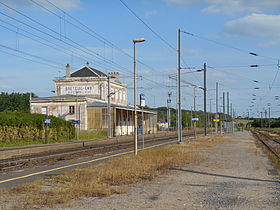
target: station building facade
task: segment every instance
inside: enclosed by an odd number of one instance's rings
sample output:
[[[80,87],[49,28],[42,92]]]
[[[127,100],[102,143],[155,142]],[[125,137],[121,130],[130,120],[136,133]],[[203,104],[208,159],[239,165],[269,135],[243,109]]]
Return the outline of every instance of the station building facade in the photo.
[[[117,73],[112,73],[107,75],[102,72],[87,65],[71,73],[69,63],[66,66],[66,77],[54,79],[55,87],[55,96],[47,97],[32,98],[30,103],[31,113],[38,113],[60,117],[66,120],[80,122],[76,125],[79,130],[108,131],[108,96],[110,93],[110,108],[111,132],[114,136],[127,135],[132,135],[134,130],[134,106],[128,105],[127,102],[127,85],[122,83],[118,80],[119,74]],[[157,112],[143,109],[143,114],[144,118],[143,122],[144,128],[144,133],[157,133]],[[137,106],[137,116],[138,128],[142,128],[142,110]]]

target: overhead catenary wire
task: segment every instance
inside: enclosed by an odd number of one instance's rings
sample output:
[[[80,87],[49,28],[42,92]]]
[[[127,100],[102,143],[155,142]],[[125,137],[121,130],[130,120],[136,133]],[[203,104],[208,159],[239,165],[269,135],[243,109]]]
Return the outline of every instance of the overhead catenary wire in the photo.
[[[254,79],[250,78],[244,76],[231,71],[230,73],[233,75],[234,75],[240,79],[240,77],[253,82],[258,80],[252,80]],[[215,69],[217,68],[210,66],[206,66],[209,68],[219,72],[221,71],[222,72],[228,73],[230,72],[223,70],[219,69]],[[265,84],[265,83],[258,81],[258,83],[262,83]]]
[[[181,31],[184,33],[197,38],[200,39],[208,41],[214,43],[218,45],[224,46],[224,47],[233,49],[237,51],[241,52],[254,56],[264,57],[265,58],[277,61],[279,60],[279,58],[275,58],[268,56],[263,55],[256,53],[240,48],[227,44],[211,39],[192,33],[185,31]]]
[[[76,47],[74,45],[58,38],[53,35],[41,30],[22,21],[17,19],[18,18],[11,17],[11,16],[4,13],[0,11],[0,14],[11,19],[24,25],[37,31],[54,39],[68,45],[72,47]],[[157,82],[156,81],[145,78],[145,80],[146,80],[154,84],[155,83],[156,83],[160,86],[167,87],[161,83]],[[85,53],[89,53],[88,51],[81,48],[79,50]],[[130,69],[126,69],[126,70],[129,74],[133,74],[128,70]],[[113,67],[109,67],[111,68],[115,68],[114,65]],[[120,70],[119,68],[116,70]],[[103,60],[102,58],[101,60]],[[96,64],[96,61],[95,62]]]
[[[91,36],[95,37],[97,39],[102,42],[107,43],[125,55],[133,59],[133,56],[132,56],[105,38],[93,30],[89,27],[84,24],[80,21],[63,10],[57,6],[53,3],[48,0],[44,0],[53,6],[57,9],[62,12],[73,20],[75,21],[85,28],[87,30],[82,29],[81,27],[76,25],[69,21],[64,19],[65,21],[75,27]],[[62,18],[61,16],[53,12],[39,3],[34,1],[35,0],[29,0],[31,1],[37,5],[51,13],[56,16],[60,18]],[[138,62],[149,69],[150,69],[153,71],[155,71],[155,69],[142,61],[138,59],[137,58],[137,62]],[[155,82],[154,80],[150,80],[145,77],[143,77],[147,80]],[[93,33],[88,33],[91,32]],[[159,82],[158,84],[160,84]]]
[[[61,69],[61,66],[57,66],[52,64],[45,63],[35,60],[28,58],[15,54],[2,50],[0,50],[0,52],[8,55],[20,58],[31,62],[47,66],[54,68]]]
[[[38,36],[23,29],[18,29],[20,30],[16,31],[5,26],[0,24],[0,27],[2,27],[10,31],[21,35],[22,36],[44,45],[63,53],[64,53],[70,56],[74,56],[78,58],[79,58],[85,62],[87,61],[91,61],[92,59],[88,57],[78,53],[76,51],[74,54],[72,50],[65,49],[63,46],[46,39],[42,37]],[[110,67],[98,61],[94,61],[95,65],[100,67],[104,66],[107,68],[112,68],[118,70],[120,69],[114,67]],[[8,23],[2,20],[0,20],[0,21],[10,25],[17,28],[18,27],[10,23]],[[32,35],[30,36],[26,35],[26,34],[19,32],[22,31],[28,34]],[[37,39],[32,38],[31,36],[33,36],[37,38],[39,38]],[[46,42],[39,41],[41,40],[37,40],[40,39],[44,41]]]
[[[172,50],[176,52],[177,52],[177,49],[164,38],[158,33],[150,26],[136,14],[137,13],[133,11],[123,0],[119,0],[133,15],[134,16],[145,26],[158,38],[166,45]],[[198,79],[196,75],[192,72],[192,74],[195,78],[200,84],[201,85],[202,85],[201,81]],[[188,66],[185,61],[183,57],[182,58],[182,54],[180,57],[184,64],[184,65]]]
[[[118,65],[121,68],[125,69],[125,68],[116,63],[115,63],[112,61],[108,61],[108,60],[103,58],[101,55],[86,47],[69,38],[70,37],[64,37],[64,38],[74,44],[69,44],[69,43],[48,33],[47,34],[53,38],[72,46],[73,47],[77,47],[77,46],[81,48],[80,50],[91,55],[96,58],[102,60],[107,63],[109,64],[114,63],[114,65]],[[55,34],[59,36],[60,36],[60,34],[54,30],[37,21],[21,12],[17,10],[2,2],[0,2],[0,4],[1,4],[13,11],[21,15],[31,21],[50,31]],[[19,19],[17,19],[5,14],[5,13],[0,12],[0,14],[1,14],[5,16],[18,21],[25,25],[29,25],[30,28],[30,25],[18,20]],[[35,29],[35,27],[31,26],[33,29],[38,30],[46,34],[46,33],[39,29]]]

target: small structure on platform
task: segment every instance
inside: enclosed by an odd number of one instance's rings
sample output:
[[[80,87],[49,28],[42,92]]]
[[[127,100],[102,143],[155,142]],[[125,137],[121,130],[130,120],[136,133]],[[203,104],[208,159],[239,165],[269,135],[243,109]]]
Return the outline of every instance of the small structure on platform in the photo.
[[[114,136],[125,135],[132,135],[134,130],[133,123],[134,107],[127,104],[127,85],[120,82],[119,79],[119,73],[115,72],[107,74],[91,67],[88,64],[70,74],[70,64],[66,64],[66,76],[61,78],[57,78],[54,80],[55,84],[55,90],[56,96],[35,98],[32,98],[30,102],[31,113],[38,113],[60,117],[63,119],[78,122],[77,129],[82,130],[107,131],[108,127],[108,95],[110,95],[110,100],[111,132]],[[144,129],[145,133],[157,133],[157,128],[156,124],[157,118],[157,114],[156,112],[144,109],[143,111],[144,117]],[[142,127],[142,110],[137,107],[138,123],[138,127]]]

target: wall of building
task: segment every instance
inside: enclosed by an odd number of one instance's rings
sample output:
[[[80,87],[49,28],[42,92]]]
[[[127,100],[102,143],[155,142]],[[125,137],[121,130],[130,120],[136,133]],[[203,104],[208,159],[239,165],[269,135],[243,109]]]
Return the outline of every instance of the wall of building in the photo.
[[[80,129],[83,130],[87,130],[87,105],[86,101],[80,102],[72,101],[68,102],[62,101],[64,102],[37,102],[33,101],[35,102],[31,102],[31,113],[37,113],[42,114],[51,115],[62,118],[63,119],[71,121],[74,120],[80,120]],[[70,113],[70,106],[74,108],[74,113]]]
[[[68,78],[70,79],[56,80],[55,79],[55,84],[56,92],[57,96],[65,95],[69,95],[88,96],[98,99],[106,101],[108,101],[107,94],[108,96],[108,82],[106,78],[100,79],[94,79],[90,78],[88,79],[72,78]],[[111,93],[113,93],[111,96],[111,103],[114,104],[127,106],[127,89],[126,85],[121,84],[117,82],[111,81]]]

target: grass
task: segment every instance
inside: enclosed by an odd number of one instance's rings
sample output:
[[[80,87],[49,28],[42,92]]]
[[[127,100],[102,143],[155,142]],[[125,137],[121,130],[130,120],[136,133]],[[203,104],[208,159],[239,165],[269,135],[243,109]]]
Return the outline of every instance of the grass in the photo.
[[[274,166],[277,170],[279,173],[280,171],[280,159],[273,154],[269,149],[260,142],[260,144],[263,150],[268,157],[271,161]],[[279,152],[279,149],[276,151]]]
[[[84,131],[80,131],[79,134],[79,140],[84,140],[97,139],[107,137],[107,133],[105,132],[100,132]]]
[[[136,157],[132,154],[124,156],[105,162],[101,164],[85,168],[72,170],[56,177],[39,181],[29,184],[22,185],[14,188],[0,191],[0,200],[3,204],[3,208],[27,209],[36,208],[47,207],[51,208],[59,204],[67,204],[70,200],[86,197],[101,197],[110,195],[116,193],[125,193],[125,185],[152,179],[166,173],[170,168],[177,167],[193,162],[201,161],[203,158],[193,152],[193,147],[207,147],[213,145],[218,142],[210,138],[205,141],[194,141],[189,143],[185,143],[181,145],[173,145],[140,151]]]
[[[45,142],[45,140],[18,140],[20,141],[4,142],[0,142],[0,147],[7,147],[18,146],[22,146],[36,144],[44,144]],[[107,136],[106,132],[100,132],[84,131],[80,131],[78,140],[89,140],[103,138]],[[48,143],[53,143],[64,142],[73,141],[77,139],[70,139],[66,138],[64,139],[55,140],[53,139],[49,139]]]
[[[256,128],[256,130],[270,131],[279,132],[280,132],[280,128]]]

